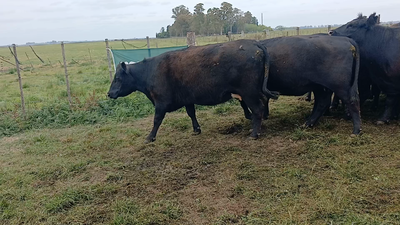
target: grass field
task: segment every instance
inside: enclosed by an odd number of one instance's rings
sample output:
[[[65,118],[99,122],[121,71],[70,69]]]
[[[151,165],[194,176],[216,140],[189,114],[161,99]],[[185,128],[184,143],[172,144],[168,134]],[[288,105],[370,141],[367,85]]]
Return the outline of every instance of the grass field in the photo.
[[[0,224],[232,224],[400,224],[400,138],[398,120],[384,127],[372,124],[380,112],[369,111],[370,101],[362,108],[363,134],[355,138],[350,137],[352,123],[342,119],[343,111],[332,112],[330,116],[324,116],[316,128],[303,130],[301,126],[312,108],[312,104],[296,97],[281,96],[279,100],[271,102],[271,117],[263,123],[261,138],[255,141],[247,140],[251,126],[250,121],[246,120],[238,103],[234,101],[212,107],[198,107],[198,117],[203,133],[193,137],[190,119],[183,110],[168,114],[161,126],[156,143],[142,144],[152,125],[153,106],[142,94],[136,93],[122,99],[108,100],[105,96],[109,86],[109,76],[104,42],[65,44],[74,104],[71,111],[68,106],[63,68],[58,61],[62,59],[60,45],[34,46],[35,50],[47,63],[42,64],[28,47],[18,47],[18,54],[24,70],[22,74],[28,112],[26,120],[20,117],[18,80],[12,65],[0,74],[1,99],[0,106]],[[151,40],[151,44],[160,47],[184,45],[184,37],[161,40]],[[227,41],[225,36],[197,37],[198,45]],[[12,62],[8,48],[0,48],[0,55]],[[144,46],[145,40],[126,41],[134,46]],[[112,48],[124,48],[119,41],[110,43]],[[34,67],[32,71],[25,53],[27,53]]]

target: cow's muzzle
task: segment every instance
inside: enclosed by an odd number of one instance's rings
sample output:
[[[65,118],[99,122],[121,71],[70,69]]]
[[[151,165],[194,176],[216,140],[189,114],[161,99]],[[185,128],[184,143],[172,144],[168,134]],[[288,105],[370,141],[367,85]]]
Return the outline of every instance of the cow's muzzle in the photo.
[[[109,92],[108,91],[107,96],[112,99],[116,99],[117,97],[117,95]]]

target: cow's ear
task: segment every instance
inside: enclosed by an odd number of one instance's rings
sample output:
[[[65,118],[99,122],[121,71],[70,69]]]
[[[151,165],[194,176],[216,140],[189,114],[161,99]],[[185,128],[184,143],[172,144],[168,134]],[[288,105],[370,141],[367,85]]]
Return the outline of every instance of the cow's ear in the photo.
[[[374,14],[371,14],[367,20],[367,24],[369,28],[370,27],[377,24],[378,22],[378,16],[376,16],[376,13],[372,13]]]
[[[121,62],[121,67],[125,72],[126,70],[126,66],[125,62]]]

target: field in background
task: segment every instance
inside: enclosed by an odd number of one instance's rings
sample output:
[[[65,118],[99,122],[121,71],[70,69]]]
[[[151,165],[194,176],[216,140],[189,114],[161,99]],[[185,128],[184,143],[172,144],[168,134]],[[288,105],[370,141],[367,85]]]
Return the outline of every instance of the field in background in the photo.
[[[105,97],[110,83],[104,42],[65,44],[73,101],[72,111],[68,105],[60,45],[33,46],[38,55],[46,61],[43,65],[26,45],[17,48],[23,70],[22,75],[27,106],[27,119],[21,119],[18,82],[15,70],[4,63],[0,75],[0,194],[0,224],[53,224],[57,223],[90,224],[338,224],[400,224],[400,138],[398,120],[386,126],[377,126],[373,124],[379,113],[370,111],[370,101],[362,109],[363,135],[351,139],[352,122],[341,119],[344,111],[332,112],[330,116],[325,116],[314,129],[300,129],[313,105],[298,98],[281,96],[279,100],[271,102],[271,117],[263,123],[261,139],[256,141],[247,140],[251,126],[250,121],[246,120],[236,100],[212,107],[198,107],[198,117],[203,133],[192,137],[190,119],[183,110],[167,115],[160,129],[156,142],[146,145],[142,144],[152,125],[153,107],[143,94],[135,93],[125,98],[110,100]],[[184,45],[186,38],[150,39],[151,48]],[[225,36],[197,37],[197,45],[228,41]],[[124,45],[129,49],[132,45],[143,48],[147,40],[128,40]],[[14,63],[8,48],[0,48],[0,55]],[[262,33],[243,36],[234,35],[234,39],[242,38],[263,39]],[[121,41],[110,41],[110,48],[124,48]],[[302,34],[321,33],[327,30],[301,30]],[[269,33],[269,37],[287,35],[285,31]],[[26,56],[26,51],[33,65],[33,70]]]

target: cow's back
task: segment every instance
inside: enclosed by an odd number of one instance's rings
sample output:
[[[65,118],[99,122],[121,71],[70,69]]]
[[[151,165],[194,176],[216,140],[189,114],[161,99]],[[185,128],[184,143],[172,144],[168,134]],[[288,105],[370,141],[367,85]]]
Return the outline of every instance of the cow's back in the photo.
[[[350,39],[345,37],[332,37],[325,35],[311,35],[309,36],[303,36],[285,37],[265,40],[261,42],[267,47],[270,58],[270,69],[269,88],[272,90],[278,90],[289,95],[301,95],[303,92],[302,86],[305,89],[310,89],[309,85],[317,83],[325,86],[336,83],[328,79],[342,79],[348,81],[348,77],[342,77],[337,73],[347,72],[341,76],[351,76],[354,53],[357,47],[352,44]],[[292,87],[300,87],[295,89]]]
[[[259,47],[254,40],[241,40],[237,41],[214,45],[190,47],[188,49],[171,52],[164,54],[157,65],[156,73],[154,77],[154,86],[161,87],[154,91],[161,93],[169,98],[173,98],[174,102],[181,102],[185,104],[190,102],[202,105],[214,105],[230,99],[232,93],[242,94],[240,92],[246,91],[243,87],[244,83],[252,82],[261,84],[265,70],[264,66],[266,57],[265,52]]]

